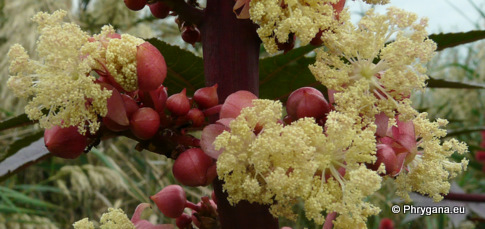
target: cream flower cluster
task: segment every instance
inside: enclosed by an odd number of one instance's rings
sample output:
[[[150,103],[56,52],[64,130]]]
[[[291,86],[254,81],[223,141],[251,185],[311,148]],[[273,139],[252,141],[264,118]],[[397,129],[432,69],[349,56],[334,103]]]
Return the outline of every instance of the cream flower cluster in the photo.
[[[406,12],[396,8],[390,7],[386,15],[379,15],[369,10],[356,27],[351,22],[340,26],[336,32],[324,34],[324,43],[327,49],[318,51],[316,63],[309,67],[317,80],[329,89],[341,92],[336,95],[336,101],[340,97],[349,97],[356,91],[363,96],[360,100],[366,100],[366,104],[360,106],[370,105],[374,111],[367,114],[372,116],[383,111],[393,118],[396,109],[402,116],[408,114],[411,110],[409,97],[411,92],[416,89],[424,89],[425,81],[428,77],[425,75],[426,69],[423,65],[433,57],[436,45],[432,40],[428,39],[426,30],[427,20],[423,19],[419,20],[416,14]],[[411,118],[413,114],[407,115],[407,119]],[[342,101],[349,98],[341,98]],[[395,41],[389,42],[392,38]]]
[[[120,229],[135,229],[134,225],[127,216],[122,209],[109,208],[107,212],[102,215],[100,219],[100,229],[111,229],[115,228]],[[95,229],[94,224],[87,217],[83,219],[78,221],[73,224],[74,229]]]
[[[413,90],[421,90],[425,88],[426,72],[424,64],[432,58],[437,45],[428,38],[425,29],[427,21],[423,19],[419,20],[416,15],[394,8],[389,8],[386,15],[377,15],[371,9],[357,26],[345,23],[322,36],[325,47],[318,51],[316,63],[310,67],[317,80],[329,89],[332,109],[327,115],[325,124],[321,126],[312,118],[303,118],[286,125],[282,121],[282,103],[266,100],[253,100],[252,107],[244,108],[239,116],[229,124],[230,130],[219,135],[214,142],[215,150],[222,150],[217,162],[217,173],[224,182],[224,190],[228,192],[230,202],[234,204],[242,200],[270,205],[272,214],[294,219],[293,206],[301,200],[304,204],[306,217],[322,224],[325,219],[323,213],[336,212],[335,228],[366,228],[367,217],[378,213],[380,209],[363,200],[380,189],[382,177],[393,179],[397,187],[397,195],[409,201],[409,192],[417,192],[439,201],[450,189],[449,179],[454,178],[467,167],[468,161],[454,162],[449,159],[453,153],[463,154],[467,152],[467,146],[455,139],[444,141],[446,120],[428,121],[426,113],[419,113],[412,108],[409,97]],[[257,4],[269,4],[273,1],[251,1],[251,17],[256,16]],[[281,7],[274,5],[266,15],[280,15]],[[266,46],[270,40],[269,34],[279,34],[267,32],[265,36],[260,35]],[[273,20],[268,31],[273,31],[281,23]],[[378,168],[372,164],[383,160]],[[372,1],[372,3],[384,3],[387,1]],[[393,168],[385,168],[386,164]]]
[[[102,89],[100,85],[95,83],[96,78],[90,73],[94,70],[105,72],[112,72],[114,79],[124,88],[132,90],[136,82],[136,52],[136,47],[144,41],[125,34],[119,39],[112,39],[115,35],[114,29],[110,26],[105,26],[100,34],[91,37],[74,23],[66,23],[61,20],[66,16],[66,11],[57,11],[52,14],[38,13],[33,19],[38,25],[39,38],[36,49],[38,59],[32,59],[23,47],[18,44],[12,46],[8,54],[10,61],[10,72],[11,76],[8,81],[8,85],[18,97],[22,97],[30,100],[25,108],[26,114],[33,120],[39,120],[41,127],[48,128],[54,125],[71,126],[78,126],[81,133],[85,133],[89,129],[93,134],[99,127],[99,116],[107,115],[107,100],[111,95],[111,91]]]
[[[217,137],[214,143],[216,150],[223,149],[223,153],[219,157],[217,163],[217,174],[225,181],[224,188],[229,194],[229,201],[234,204],[241,200],[271,205],[270,211],[276,216],[284,216],[294,220],[295,216],[291,209],[300,199],[305,203],[305,215],[319,224],[324,222],[322,211],[340,213],[336,223],[344,225],[350,224],[364,226],[368,216],[379,213],[379,209],[362,200],[380,188],[381,177],[376,172],[366,168],[364,163],[372,163],[375,159],[375,126],[370,126],[366,129],[355,128],[354,121],[338,112],[330,112],[324,129],[311,118],[304,118],[285,126],[278,122],[282,115],[282,103],[268,100],[253,100],[254,107],[244,108],[236,119],[230,123],[231,132],[226,131]],[[258,134],[254,134],[256,126],[263,127]]]
[[[260,26],[257,31],[268,53],[274,53],[278,51],[276,40],[280,43],[284,43],[288,41],[289,36],[296,35],[301,41],[302,45],[308,44],[315,36],[320,31],[329,31],[341,23],[335,19],[335,13],[332,4],[336,4],[339,0],[308,0],[296,1],[292,0],[288,1],[272,0],[252,0],[250,3],[249,14],[252,21]],[[343,14],[339,17],[346,17],[349,15]]]

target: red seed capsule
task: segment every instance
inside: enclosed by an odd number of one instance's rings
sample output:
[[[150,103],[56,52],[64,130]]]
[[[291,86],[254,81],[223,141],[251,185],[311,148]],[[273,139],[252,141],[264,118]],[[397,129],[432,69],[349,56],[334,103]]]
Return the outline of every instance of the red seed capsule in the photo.
[[[55,156],[67,159],[74,159],[80,156],[84,151],[87,146],[87,136],[82,135],[78,132],[78,128],[73,126],[65,128],[61,128],[60,126],[56,126],[45,130],[44,135],[44,139],[45,145],[49,151],[55,155]]]
[[[157,132],[160,125],[160,120],[159,116],[157,112],[151,108],[147,107],[144,107],[137,110],[132,116],[130,122],[130,128],[134,135],[139,138],[143,140],[147,140],[153,137]]]

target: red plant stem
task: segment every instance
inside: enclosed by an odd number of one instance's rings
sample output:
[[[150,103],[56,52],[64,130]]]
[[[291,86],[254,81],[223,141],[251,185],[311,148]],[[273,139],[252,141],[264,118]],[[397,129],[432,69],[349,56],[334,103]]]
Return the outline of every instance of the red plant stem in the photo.
[[[333,227],[333,220],[335,220],[337,215],[337,213],[335,212],[334,212],[327,214],[327,215],[322,229],[332,229]]]
[[[450,193],[446,195],[445,194],[444,199],[449,200],[459,201],[474,202],[485,202],[485,195],[483,194],[476,194],[458,193]]]
[[[259,93],[259,52],[260,42],[255,31],[256,27],[250,20],[238,20],[232,10],[235,1],[229,0],[208,0],[204,20],[200,26],[203,46],[204,66],[204,71],[206,79],[206,85],[211,86],[217,83],[219,102],[222,103],[228,95],[240,90],[246,90],[258,95]],[[223,192],[223,181],[216,179],[213,184],[216,198],[218,205],[218,215],[222,229],[245,229],[249,228],[254,229],[278,229],[278,220],[269,213],[269,207],[264,205],[252,204],[246,201],[240,201],[236,206],[231,206],[227,199],[227,193]]]

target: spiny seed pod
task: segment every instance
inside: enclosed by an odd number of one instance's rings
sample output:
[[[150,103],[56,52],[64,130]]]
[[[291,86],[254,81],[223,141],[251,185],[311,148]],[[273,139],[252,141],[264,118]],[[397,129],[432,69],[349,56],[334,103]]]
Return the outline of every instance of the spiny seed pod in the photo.
[[[210,184],[215,177],[215,165],[212,159],[204,153],[201,149],[197,148],[192,148],[187,150],[180,154],[173,164],[173,175],[178,181],[184,185],[191,186],[204,186]]]
[[[214,86],[201,88],[195,91],[193,98],[199,107],[201,109],[205,109],[210,108],[219,104],[217,89],[218,85],[216,83]]]
[[[179,116],[183,116],[187,114],[189,112],[190,108],[190,102],[186,95],[186,89],[184,88],[180,93],[174,94],[169,97],[166,102],[166,106],[169,111],[174,115]]]
[[[157,89],[163,82],[166,77],[167,69],[165,61],[163,56],[156,47],[149,43],[149,41],[137,46],[137,52],[136,56],[137,62],[137,70],[138,86],[140,90],[145,91],[149,91]]]
[[[325,117],[328,112],[330,111],[330,107],[328,103],[321,92],[314,88],[308,87],[303,87],[292,92],[289,97],[286,104],[286,109],[289,116],[294,120],[306,117],[312,117],[318,119]]]
[[[204,116],[203,112],[196,108],[191,108],[193,109],[190,109],[186,116],[192,122],[192,126],[195,127],[200,127],[204,124],[205,120],[205,116]]]
[[[45,130],[44,135],[44,139],[45,145],[49,151],[55,155],[55,156],[67,159],[74,159],[80,156],[84,151],[87,145],[87,137],[79,133],[77,127],[72,126],[66,128],[62,128],[59,126],[55,126]]]
[[[185,28],[184,26],[181,32],[182,39],[186,42],[192,45],[195,45],[195,43],[200,41],[201,40],[201,36],[200,32],[198,28],[194,26],[186,26]]]
[[[162,19],[166,18],[169,14],[171,9],[169,6],[164,3],[160,1],[158,1],[154,3],[148,5],[153,16]]]
[[[153,196],[150,197],[151,200],[155,202],[159,210],[166,216],[172,218],[176,218],[181,216],[185,208],[187,200],[186,195],[182,187],[178,185],[169,185],[164,188],[159,192]]]
[[[134,11],[138,11],[144,8],[144,7],[147,3],[147,0],[124,0],[125,5],[130,9]]]
[[[139,138],[143,140],[147,140],[153,137],[157,133],[160,123],[160,119],[158,113],[153,109],[148,107],[144,107],[137,110],[132,116],[130,122],[130,128],[134,135]]]

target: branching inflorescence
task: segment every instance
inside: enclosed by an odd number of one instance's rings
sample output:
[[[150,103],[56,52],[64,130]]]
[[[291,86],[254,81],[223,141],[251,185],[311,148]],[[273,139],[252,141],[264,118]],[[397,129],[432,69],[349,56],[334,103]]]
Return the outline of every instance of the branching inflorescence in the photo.
[[[46,131],[46,146],[57,155],[61,157],[65,138],[86,140],[88,129],[93,137],[106,129],[138,140],[146,149],[176,158],[173,170],[176,179],[188,186],[209,185],[218,175],[232,205],[245,201],[269,206],[272,215],[296,219],[292,207],[302,200],[307,218],[319,224],[325,223],[325,214],[337,213],[334,226],[341,228],[366,228],[367,217],[378,214],[380,209],[364,200],[379,190],[383,179],[392,179],[398,188],[396,194],[409,201],[409,192],[418,192],[439,202],[450,189],[449,180],[466,168],[468,161],[454,162],[448,158],[455,152],[462,154],[467,151],[466,145],[454,139],[444,141],[446,120],[428,121],[426,113],[420,113],[413,109],[409,97],[414,90],[423,90],[427,78],[425,65],[433,56],[437,45],[426,36],[427,21],[402,10],[391,8],[382,16],[370,10],[356,26],[351,23],[347,11],[342,9],[345,1],[328,0],[281,1],[277,0],[237,0],[234,7],[235,14],[242,20],[249,18],[259,26],[257,32],[268,52],[287,51],[294,46],[284,46],[299,38],[303,46],[309,43],[325,46],[317,51],[316,62],[309,67],[316,79],[328,89],[328,101],[319,90],[308,87],[300,88],[290,95],[285,107],[278,101],[259,99],[249,91],[239,91],[232,94],[220,105],[216,85],[195,91],[193,101],[186,97],[186,89],[169,97],[162,83],[166,75],[164,58],[155,47],[134,36],[117,34],[112,27],[105,26],[100,34],[89,36],[76,25],[60,22],[65,13],[59,10],[53,14],[39,13],[33,20],[39,24],[40,36],[37,49],[39,60],[32,60],[21,45],[14,45],[8,54],[11,59],[9,86],[18,96],[31,99],[25,110],[31,119],[40,120],[41,127],[63,126]],[[185,206],[209,217],[217,218],[216,203],[205,197],[198,206],[187,202],[181,187],[171,186],[153,197],[161,210],[184,225],[201,221],[182,214]],[[200,141],[187,134],[184,126],[203,129],[206,119],[218,114],[219,120],[204,127]],[[202,21],[200,11],[189,5],[182,5],[198,12],[194,26]],[[129,8],[140,9],[145,5],[129,0]],[[166,17],[172,8],[165,7],[158,17]],[[176,204],[178,209],[168,209],[164,204]],[[384,5],[387,0],[365,2]],[[151,5],[151,11],[161,10],[160,6]],[[75,152],[87,146],[85,141]],[[73,158],[79,154],[62,157]]]

